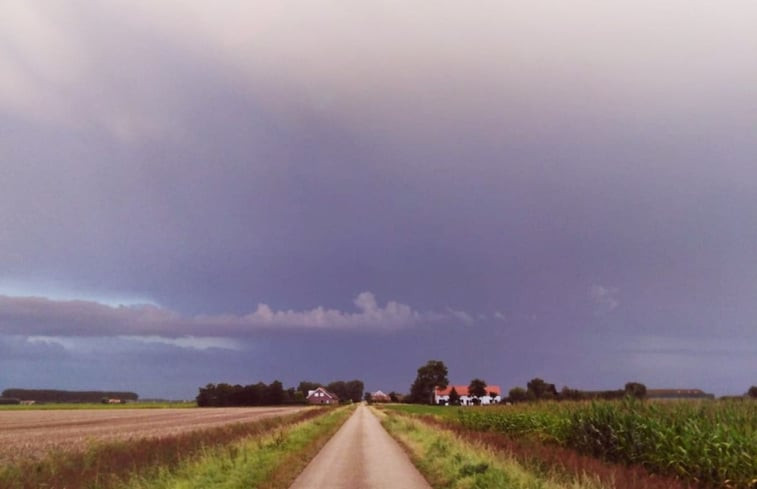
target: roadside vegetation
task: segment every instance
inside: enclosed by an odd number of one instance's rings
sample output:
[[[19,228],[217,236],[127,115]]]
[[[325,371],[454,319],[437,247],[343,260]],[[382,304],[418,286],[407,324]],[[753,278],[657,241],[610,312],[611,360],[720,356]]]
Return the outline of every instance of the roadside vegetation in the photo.
[[[641,402],[629,399],[624,401],[564,402],[551,402],[482,408],[462,408],[423,406],[397,406],[392,408],[409,414],[430,415],[468,431],[495,433],[519,440],[567,448],[598,459],[643,468],[652,473],[676,477],[685,482],[707,487],[755,488],[757,482],[757,403],[746,401],[716,401]]]
[[[129,482],[117,488],[122,489],[204,489],[210,487],[222,489],[286,489],[352,412],[355,407],[343,407],[331,410],[323,416],[278,428],[262,436],[245,438],[235,443],[204,451],[200,456],[173,468],[161,468],[144,476],[133,477]]]
[[[137,476],[144,482],[152,480],[167,480],[168,475],[176,473],[199,458],[222,454],[229,447],[243,440],[256,445],[260,443],[263,447],[272,436],[278,447],[286,446],[288,455],[303,453],[293,445],[285,444],[291,427],[295,425],[306,426],[309,422],[322,429],[324,422],[316,421],[323,416],[337,424],[343,411],[320,408],[312,408],[290,415],[265,418],[252,422],[240,423],[157,438],[142,438],[116,442],[91,443],[86,449],[78,451],[56,451],[39,460],[32,460],[0,466],[0,486],[4,489],[36,489],[42,487],[76,489],[95,488],[102,489],[114,489],[122,487]],[[315,439],[325,431],[318,431],[311,440]]]
[[[502,488],[523,489],[529,488],[554,489],[562,488],[583,489],[599,489],[605,487],[589,475],[580,475],[576,477],[567,477],[562,473],[543,471],[534,471],[524,466],[509,454],[493,450],[481,443],[470,442],[449,430],[441,430],[437,427],[413,418],[390,411],[381,414],[382,423],[389,433],[403,445],[418,468],[434,489]]]

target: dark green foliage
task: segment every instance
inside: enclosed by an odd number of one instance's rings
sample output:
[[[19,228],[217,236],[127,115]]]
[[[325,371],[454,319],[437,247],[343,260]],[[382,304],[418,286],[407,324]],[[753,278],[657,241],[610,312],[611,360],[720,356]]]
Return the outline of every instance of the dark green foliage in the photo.
[[[340,380],[329,383],[325,388],[338,396],[341,401],[346,401],[359,402],[363,399],[364,385],[362,381],[356,379],[349,381],[342,381]]]
[[[244,406],[273,405],[291,404],[295,402],[294,389],[284,391],[282,383],[277,380],[268,385],[262,382],[245,386],[222,383],[218,384],[210,384],[200,389],[196,400],[199,407]]]
[[[521,387],[515,387],[510,389],[508,397],[509,401],[514,403],[527,401],[528,399],[527,391]]]
[[[131,392],[103,391],[75,391],[40,389],[24,389],[13,388],[2,391],[2,397],[8,397],[26,400],[32,400],[42,403],[100,403],[102,398],[117,399],[132,401],[138,400],[138,394]]]
[[[748,396],[753,398],[757,398],[757,386],[751,386],[748,391]]]
[[[557,396],[557,391],[555,385],[547,383],[542,378],[535,378],[527,383],[527,391],[530,397],[538,400],[545,399],[555,399]]]
[[[249,406],[296,404],[305,403],[307,392],[323,385],[318,383],[303,381],[298,385],[297,389],[293,388],[284,389],[283,383],[275,379],[270,385],[262,382],[245,386],[239,385],[231,385],[226,383],[212,384],[200,388],[196,400],[199,407]],[[363,398],[363,382],[359,380],[353,380],[348,382],[340,381],[333,382],[326,388],[343,400],[358,402]]]
[[[459,405],[460,403],[460,396],[459,394],[453,386],[449,395],[449,405]]]
[[[21,403],[20,399],[16,398],[4,397],[0,397],[0,405],[17,405]]]
[[[447,376],[448,372],[447,368],[442,361],[431,360],[417,370],[417,376],[411,387],[410,397],[410,401],[414,403],[433,403],[433,395],[435,387],[446,388],[449,383]]]
[[[641,383],[635,382],[629,382],[625,384],[624,391],[625,395],[631,397],[638,399],[644,399],[646,396],[647,390],[645,385]]]
[[[323,385],[323,384],[315,382],[309,381],[301,381],[298,385],[296,390],[301,393],[306,397],[309,391],[314,390]]]
[[[486,389],[487,385],[485,381],[477,378],[474,378],[470,383],[468,387],[469,395],[479,397],[479,398],[484,396],[487,394]]]
[[[596,401],[580,403],[543,403],[495,409],[465,409],[457,411],[458,421],[467,428],[483,431],[493,431],[555,443],[604,460],[642,466],[651,472],[678,477],[685,481],[696,482],[711,487],[754,488],[755,470],[757,463],[757,403],[738,401],[677,401],[672,403],[642,402],[629,397],[622,401]]]

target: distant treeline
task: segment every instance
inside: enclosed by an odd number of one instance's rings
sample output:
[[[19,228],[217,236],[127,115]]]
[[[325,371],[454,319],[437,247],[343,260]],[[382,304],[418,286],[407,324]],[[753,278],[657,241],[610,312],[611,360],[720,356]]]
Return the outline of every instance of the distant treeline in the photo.
[[[40,389],[22,389],[13,388],[2,391],[2,398],[13,398],[23,400],[31,400],[42,403],[96,403],[101,402],[103,398],[136,401],[138,398],[138,394],[131,392],[103,391],[75,391]]]
[[[601,399],[605,400],[622,399],[626,397],[631,397],[643,399],[647,396],[647,389],[645,385],[637,382],[630,382],[625,385],[624,389],[596,391],[587,391],[575,389],[565,386],[558,392],[554,384],[546,382],[539,378],[535,378],[527,383],[527,388],[517,387],[510,390],[508,396],[502,401],[509,402],[522,402],[540,400],[597,400]]]
[[[198,406],[205,407],[278,405],[293,404],[304,404],[309,390],[313,390],[320,386],[324,387],[335,394],[343,401],[350,401],[359,402],[363,397],[364,384],[361,380],[343,381],[335,381],[328,384],[323,384],[307,381],[300,382],[297,388],[291,388],[285,389],[281,381],[276,380],[269,384],[262,382],[249,385],[231,385],[227,383],[209,384],[200,388],[196,399]]]

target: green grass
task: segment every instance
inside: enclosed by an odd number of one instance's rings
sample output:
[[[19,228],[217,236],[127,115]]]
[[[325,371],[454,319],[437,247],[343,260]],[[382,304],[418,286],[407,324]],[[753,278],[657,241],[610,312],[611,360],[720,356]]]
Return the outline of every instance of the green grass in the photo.
[[[597,489],[603,487],[599,482],[585,475],[570,481],[560,480],[547,473],[538,474],[525,468],[513,458],[501,453],[496,453],[482,445],[469,443],[448,431],[436,428],[395,412],[408,411],[403,408],[382,416],[382,423],[389,433],[403,444],[409,452],[414,463],[435,489],[509,488],[514,489],[554,489],[558,488]],[[409,409],[417,413],[429,414],[423,410]]]
[[[431,415],[453,421],[471,430],[498,432],[517,437],[526,437],[559,444],[608,461],[640,465],[655,473],[677,476],[683,480],[714,487],[757,488],[757,403],[746,401],[680,401],[672,402],[596,401],[592,402],[544,403],[475,408],[469,407],[402,406],[390,407],[410,414]]]
[[[196,402],[192,401],[188,402],[177,401],[175,402],[131,402],[122,404],[84,403],[44,403],[29,405],[0,405],[0,411],[15,411],[38,410],[73,410],[96,409],[108,410],[115,409],[152,409],[175,408],[193,408],[197,407]]]
[[[355,407],[343,407],[331,411],[323,416],[281,428],[265,436],[245,439],[231,445],[205,451],[198,457],[171,469],[163,468],[153,473],[133,478],[118,489],[203,489],[207,488],[230,489],[285,489],[353,411]]]

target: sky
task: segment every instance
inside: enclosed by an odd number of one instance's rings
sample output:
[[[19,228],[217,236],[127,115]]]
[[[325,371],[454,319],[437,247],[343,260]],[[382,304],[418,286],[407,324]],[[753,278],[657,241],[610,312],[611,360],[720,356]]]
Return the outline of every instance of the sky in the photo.
[[[614,389],[636,380],[652,388],[699,388],[718,395],[743,393],[757,381],[757,25],[757,5],[752,0],[715,2],[701,0],[422,2],[132,0],[125,2],[6,0],[0,4],[0,387],[132,390],[144,397],[192,399],[207,382],[253,383],[278,379],[291,386],[302,380],[364,379],[367,390],[408,392],[417,368],[432,358],[446,362],[452,384],[467,384],[474,376],[507,389],[539,376],[561,388]]]

